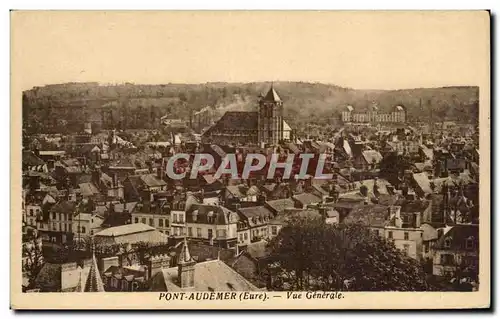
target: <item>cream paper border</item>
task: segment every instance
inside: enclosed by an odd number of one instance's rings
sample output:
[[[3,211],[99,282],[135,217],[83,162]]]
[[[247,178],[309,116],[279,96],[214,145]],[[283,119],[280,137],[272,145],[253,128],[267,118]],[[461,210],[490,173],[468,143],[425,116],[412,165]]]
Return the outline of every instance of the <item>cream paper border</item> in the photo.
[[[468,71],[481,74],[481,83],[476,83],[480,88],[480,173],[481,177],[480,188],[480,288],[478,292],[465,293],[455,292],[358,292],[344,293],[345,298],[333,300],[307,300],[304,295],[300,301],[286,298],[286,293],[266,293],[270,299],[264,302],[255,300],[249,301],[167,301],[158,301],[159,293],[44,293],[26,294],[21,292],[21,214],[21,119],[21,99],[24,80],[30,74],[20,74],[19,70],[25,61],[19,58],[20,50],[26,49],[19,46],[16,40],[20,37],[36,36],[36,32],[22,29],[18,18],[23,15],[23,11],[12,11],[11,16],[11,255],[11,307],[15,309],[443,309],[466,308],[484,308],[490,306],[490,116],[490,19],[488,11],[467,12],[471,18],[480,19],[480,26],[475,25],[474,30],[482,30],[476,34],[484,43],[484,47],[479,49],[485,52],[484,59],[476,69]],[[284,12],[254,12],[243,17],[255,17],[261,15],[267,19]],[[195,17],[200,14],[220,14],[216,12],[190,12],[189,23],[196,23]],[[304,24],[309,19],[314,19],[314,14],[310,12],[296,12],[293,14],[303,14]],[[63,14],[71,15],[76,19],[81,19],[82,11],[68,11]],[[459,14],[455,11],[440,12],[452,18]],[[432,12],[412,11],[405,14],[426,15]],[[394,12],[373,12],[373,14],[391,16]],[[85,12],[85,16],[101,14],[98,12]],[[355,16],[361,12],[347,12],[342,13]],[[321,14],[332,14],[333,19],[336,12],[322,12]],[[61,12],[44,12],[44,14],[62,14]],[[162,12],[166,15],[177,14],[174,12]],[[139,16],[147,12],[134,12]],[[461,13],[464,24],[468,22]],[[114,14],[109,11],[105,14]]]

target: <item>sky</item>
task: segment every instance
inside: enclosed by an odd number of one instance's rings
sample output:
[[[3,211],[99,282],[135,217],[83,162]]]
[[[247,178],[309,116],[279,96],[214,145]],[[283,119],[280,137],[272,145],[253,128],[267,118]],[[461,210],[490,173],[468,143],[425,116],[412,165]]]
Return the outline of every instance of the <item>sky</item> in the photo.
[[[489,78],[489,18],[486,12],[284,12],[246,12],[67,12],[17,11],[11,15],[11,71],[22,90],[53,83],[94,81],[104,83],[116,83],[131,82],[141,84],[277,81],[295,81],[320,82],[360,89],[396,89],[461,85],[478,85]]]

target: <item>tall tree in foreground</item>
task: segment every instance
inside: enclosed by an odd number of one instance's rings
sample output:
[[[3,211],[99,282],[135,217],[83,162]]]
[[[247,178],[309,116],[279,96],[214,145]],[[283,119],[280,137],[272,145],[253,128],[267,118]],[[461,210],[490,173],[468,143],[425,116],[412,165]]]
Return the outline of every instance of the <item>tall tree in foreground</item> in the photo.
[[[362,225],[327,225],[320,219],[308,219],[298,218],[291,221],[270,243],[272,257],[268,267],[270,289],[277,290],[295,290],[299,291],[310,290],[393,291],[422,291],[430,289],[426,281],[426,277],[422,267],[416,260],[406,256],[395,247],[393,243],[374,234]]]

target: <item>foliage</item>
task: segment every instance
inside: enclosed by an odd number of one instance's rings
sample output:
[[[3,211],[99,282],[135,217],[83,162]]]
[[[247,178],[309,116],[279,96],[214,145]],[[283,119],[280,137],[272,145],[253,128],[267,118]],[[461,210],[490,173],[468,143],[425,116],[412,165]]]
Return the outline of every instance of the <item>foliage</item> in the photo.
[[[112,115],[116,126],[131,128],[148,128],[153,126],[153,121],[163,115],[188,120],[192,113],[209,106],[223,110],[256,110],[257,95],[265,92],[270,86],[270,82],[256,83],[217,83],[195,84],[138,85],[128,84],[108,86],[99,86],[95,83],[84,83],[53,85],[23,92],[23,111],[25,122],[24,127],[31,133],[48,128],[41,124],[48,121],[55,131],[79,129],[79,120],[88,117],[83,109],[88,108],[99,118],[103,106],[113,110]],[[358,110],[362,110],[374,101],[380,104],[380,112],[389,112],[396,104],[403,104],[407,109],[409,119],[423,121],[437,121],[452,120],[475,123],[478,118],[478,87],[454,87],[400,90],[358,90],[317,83],[291,82],[280,82],[274,84],[285,103],[285,118],[296,129],[302,132],[314,134],[305,124],[314,123],[322,127],[339,122],[340,110],[347,105],[352,105]],[[55,113],[50,117],[46,111],[50,108]]]
[[[23,271],[27,277],[29,282],[29,287],[33,286],[36,278],[45,263],[43,255],[43,246],[42,241],[40,237],[36,238],[31,238],[28,242],[23,243],[22,248]]]
[[[393,243],[377,236],[361,225],[327,225],[320,219],[296,219],[282,229],[278,236],[273,239],[270,244],[272,260],[268,268],[269,274],[273,281],[270,288],[274,290],[342,290],[365,291],[421,291],[429,289],[423,269],[417,261],[406,256],[395,247]]]

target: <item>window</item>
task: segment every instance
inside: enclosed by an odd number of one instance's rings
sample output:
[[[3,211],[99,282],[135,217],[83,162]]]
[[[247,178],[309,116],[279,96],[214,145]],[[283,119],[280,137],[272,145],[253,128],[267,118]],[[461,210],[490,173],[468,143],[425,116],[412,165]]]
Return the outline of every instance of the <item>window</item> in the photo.
[[[393,232],[391,231],[388,232],[388,237],[389,239],[393,239]]]
[[[30,214],[28,215],[33,216],[34,214],[34,213],[33,209],[31,209],[29,210]]]
[[[201,228],[197,228],[197,237],[200,238],[202,237]]]
[[[208,229],[208,237],[209,239],[213,237],[213,230],[212,229]]]
[[[272,229],[272,235],[277,235],[277,226],[272,226],[271,231]]]
[[[225,238],[226,236],[226,230],[222,229],[223,230],[218,230],[217,233],[217,237],[220,237]]]
[[[142,218],[141,221],[143,224],[146,224],[146,218]]]
[[[446,248],[450,248],[451,246],[451,238],[446,238],[444,241],[444,247]]]
[[[52,219],[55,220],[56,220],[56,213],[54,212],[52,212]]]
[[[150,226],[154,226],[154,219],[153,218],[149,218],[149,224]]]
[[[163,219],[159,219],[158,221],[158,225],[159,227],[163,227]]]
[[[408,232],[404,232],[404,240],[409,240],[409,233]]]
[[[72,219],[72,214],[70,214],[72,213],[68,214],[68,220],[71,221]]]
[[[168,227],[169,225],[169,220],[167,219],[165,219],[165,227]]]
[[[173,222],[176,223],[178,222],[178,215],[177,214],[173,214]]]
[[[407,256],[409,255],[410,247],[410,245],[406,244],[404,245],[403,246],[403,250]]]
[[[441,264],[444,265],[453,265],[454,257],[452,254],[442,254],[441,257]]]
[[[185,236],[186,234],[186,229],[183,227],[181,228],[182,236]]]
[[[184,223],[184,215],[183,214],[179,214],[179,221],[180,223]]]
[[[136,222],[134,223],[139,223],[139,218],[137,217],[135,217],[134,221]]]
[[[192,231],[192,227],[188,227],[188,236],[191,237],[193,236]]]
[[[474,246],[474,237],[471,236],[466,239],[466,249],[472,249]]]
[[[248,234],[246,231],[244,234],[244,239],[247,240],[248,240]]]
[[[86,229],[83,225],[81,228],[82,229],[82,233],[86,233]]]

